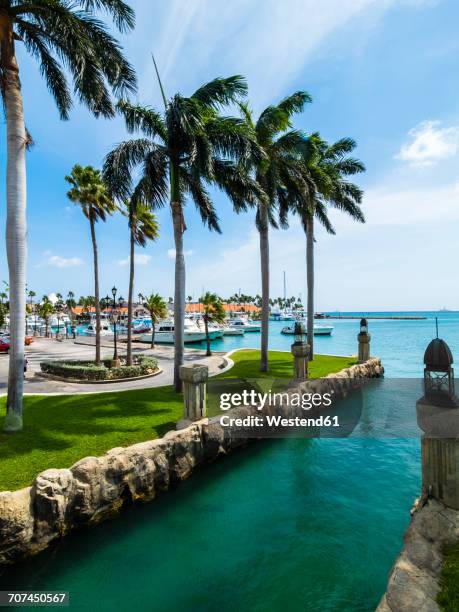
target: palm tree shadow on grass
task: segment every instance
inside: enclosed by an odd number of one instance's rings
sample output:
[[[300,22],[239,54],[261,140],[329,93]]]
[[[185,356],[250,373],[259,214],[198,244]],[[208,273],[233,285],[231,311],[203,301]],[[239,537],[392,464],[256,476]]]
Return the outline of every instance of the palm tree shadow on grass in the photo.
[[[69,450],[73,447],[82,451],[75,461],[85,455],[100,454],[115,446],[126,445],[162,436],[174,427],[177,420],[181,415],[181,404],[177,405],[175,401],[171,402],[170,407],[164,405],[166,400],[157,401],[139,400],[130,402],[122,395],[114,394],[107,401],[105,407],[101,402],[105,399],[95,396],[86,396],[81,401],[81,406],[75,405],[75,398],[51,398],[47,397],[42,399],[30,398],[36,401],[25,407],[28,414],[27,425],[23,432],[12,437],[7,435],[0,436],[0,458],[5,459],[29,454],[32,450],[53,453]]]

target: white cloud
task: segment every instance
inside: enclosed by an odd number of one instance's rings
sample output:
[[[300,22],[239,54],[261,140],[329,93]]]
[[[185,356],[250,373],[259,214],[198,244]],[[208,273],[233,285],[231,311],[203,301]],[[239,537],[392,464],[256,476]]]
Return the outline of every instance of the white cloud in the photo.
[[[81,266],[84,262],[81,258],[77,257],[72,257],[66,258],[58,255],[54,255],[49,251],[45,251],[43,255],[44,255],[44,259],[40,263],[35,266],[36,268],[47,267],[53,267],[62,268]]]
[[[175,259],[176,254],[176,250],[174,249],[168,249],[167,254],[167,256],[171,259]],[[185,256],[189,256],[193,255],[194,251],[192,250],[185,250],[184,253]]]
[[[151,256],[146,254],[135,254],[134,257],[134,261],[136,265],[140,265],[143,266],[148,264],[151,259]],[[118,260],[118,265],[124,267],[129,265],[129,257],[124,259]]]
[[[396,158],[409,163],[414,166],[424,166],[436,164],[441,160],[455,156],[459,149],[459,126],[442,127],[441,121],[423,121],[408,132],[408,142],[402,146]]]
[[[190,91],[204,80],[215,76],[215,58],[218,57],[219,75],[242,74],[246,76],[250,87],[252,104],[258,108],[283,94],[307,63],[317,58],[318,51],[348,25],[357,23],[365,31],[368,20],[376,19],[388,10],[401,4],[415,8],[430,4],[430,0],[328,0],[322,3],[315,0],[289,0],[287,10],[286,3],[278,0],[232,0],[228,2],[212,0],[170,0],[161,6],[161,28],[155,33],[153,49],[166,91],[171,92],[178,88],[182,91]],[[144,75],[140,80],[143,85],[142,98],[159,94],[150,56],[144,62]],[[151,36],[150,4],[138,1],[136,6],[139,28],[148,27]],[[193,70],[190,70],[190,58],[193,58]]]

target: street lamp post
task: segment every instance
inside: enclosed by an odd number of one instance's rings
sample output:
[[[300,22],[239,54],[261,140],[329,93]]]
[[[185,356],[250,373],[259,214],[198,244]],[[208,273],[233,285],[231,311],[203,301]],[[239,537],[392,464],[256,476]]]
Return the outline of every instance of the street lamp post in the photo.
[[[113,367],[119,367],[120,363],[118,358],[117,345],[117,323],[119,314],[116,309],[117,305],[116,298],[117,292],[117,288],[114,286],[112,289],[113,303],[112,312],[112,316],[114,327],[114,346],[113,363]]]

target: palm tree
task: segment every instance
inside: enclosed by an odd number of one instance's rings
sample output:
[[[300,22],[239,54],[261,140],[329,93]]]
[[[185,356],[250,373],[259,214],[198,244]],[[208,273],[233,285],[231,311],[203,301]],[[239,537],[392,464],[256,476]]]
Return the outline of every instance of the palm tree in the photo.
[[[269,298],[269,226],[277,227],[273,212],[281,199],[285,197],[285,191],[295,193],[297,189],[297,171],[293,162],[293,156],[303,144],[303,133],[292,129],[292,115],[303,111],[305,104],[311,102],[311,98],[307,92],[299,91],[281,101],[278,105],[267,107],[256,121],[247,104],[240,104],[241,111],[247,126],[255,131],[258,144],[264,155],[251,160],[250,167],[257,181],[267,195],[268,200],[260,199],[257,206],[256,222],[260,240],[261,281],[262,289],[261,324],[261,352],[260,371],[268,372]]]
[[[38,307],[38,313],[41,318],[45,320],[45,337],[49,337],[49,320],[50,316],[54,313],[54,307],[47,297],[42,302]]]
[[[187,196],[195,203],[204,224],[211,230],[220,231],[216,210],[207,189],[207,185],[216,185],[225,191],[237,210],[245,209],[246,205],[255,203],[256,196],[260,191],[257,184],[248,177],[239,161],[250,157],[257,159],[257,148],[253,132],[241,119],[220,116],[217,109],[239,100],[246,92],[246,82],[239,76],[214,80],[202,86],[190,98],[177,94],[167,101],[162,90],[165,109],[163,115],[153,109],[121,101],[118,107],[125,119],[128,131],[140,133],[142,137],[121,143],[107,156],[104,166],[104,177],[118,199],[125,200],[130,196],[133,170],[140,167],[141,177],[137,189],[154,208],[163,206],[169,198],[172,219],[175,245],[175,283],[174,306],[175,349],[174,362],[174,385],[177,391],[181,390],[180,366],[183,362],[185,299],[185,266],[183,236],[186,229],[184,214],[185,201]]]
[[[161,319],[166,317],[168,313],[166,302],[163,299],[159,294],[151,294],[148,296],[144,296],[140,295],[143,303],[143,307],[147,309],[151,318],[152,324],[152,328],[151,349],[155,348],[154,339],[155,341],[155,327],[157,322]]]
[[[365,171],[365,166],[361,161],[349,156],[357,145],[351,138],[343,138],[331,145],[322,140],[318,134],[314,134],[305,142],[300,163],[304,180],[305,189],[302,195],[289,200],[285,198],[282,203],[280,213],[281,224],[285,227],[286,215],[289,209],[299,215],[306,237],[307,285],[307,333],[311,361],[314,355],[314,224],[316,219],[329,234],[336,234],[327,214],[327,205],[347,213],[353,220],[364,223],[365,219],[360,206],[363,195],[362,189],[345,178]]]
[[[22,429],[22,405],[25,322],[23,314],[25,310],[26,250],[26,149],[32,140],[25,127],[22,95],[16,46],[19,42],[38,61],[41,72],[56,103],[62,119],[67,119],[72,105],[72,94],[67,79],[70,74],[76,96],[96,115],[110,117],[114,115],[109,89],[120,95],[135,89],[135,74],[122,53],[119,45],[103,22],[95,17],[95,11],[102,10],[109,14],[120,31],[130,30],[134,24],[134,12],[121,0],[78,0],[71,2],[64,0],[9,0],[1,2],[0,19],[0,54],[1,92],[6,117],[7,141],[7,254],[11,292],[10,303],[11,355],[9,363],[7,414],[3,430],[11,432]]]
[[[159,235],[159,227],[155,216],[147,205],[143,202],[131,198],[126,204],[130,235],[130,268],[129,279],[128,302],[127,342],[126,365],[132,365],[132,329],[133,307],[134,276],[135,268],[135,244],[145,248],[148,240],[154,241],[158,239]]]
[[[223,324],[226,318],[226,314],[221,300],[215,293],[207,292],[201,297],[200,301],[203,305],[204,309],[203,313],[203,317],[205,329],[207,347],[206,356],[211,356],[209,329],[209,323]]]
[[[107,215],[113,214],[117,209],[116,205],[110,197],[107,188],[102,179],[100,171],[90,166],[83,167],[79,165],[75,165],[72,169],[71,174],[65,178],[72,188],[67,193],[68,198],[73,202],[81,206],[82,212],[89,221],[93,251],[94,278],[95,288],[96,335],[95,348],[95,364],[100,365],[100,307],[99,284],[98,251],[95,230],[95,223],[99,221],[105,222]]]

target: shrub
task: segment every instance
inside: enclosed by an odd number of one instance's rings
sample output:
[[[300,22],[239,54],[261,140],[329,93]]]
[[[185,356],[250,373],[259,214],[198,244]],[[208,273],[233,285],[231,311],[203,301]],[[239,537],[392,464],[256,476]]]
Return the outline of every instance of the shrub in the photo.
[[[143,355],[138,355],[135,360],[138,365],[142,368],[145,374],[152,372],[158,369],[158,363],[155,358]]]
[[[78,360],[65,362],[55,361],[45,361],[40,363],[41,371],[56,376],[66,378],[72,378],[82,380],[94,381],[140,377],[152,373],[158,369],[157,359],[145,356],[138,356],[135,360],[135,365],[131,366],[122,365],[115,368],[107,368],[112,360],[104,360],[102,365],[97,366],[94,362]]]
[[[101,365],[98,366],[92,362],[86,361],[58,362],[56,361],[46,361],[40,363],[41,371],[56,376],[67,378],[75,378],[81,380],[105,380],[109,377],[107,375],[108,369]]]

